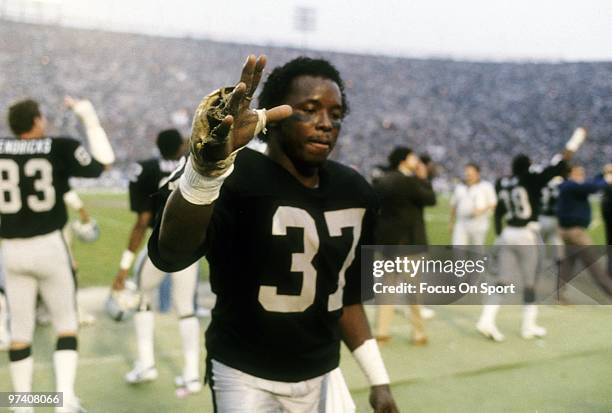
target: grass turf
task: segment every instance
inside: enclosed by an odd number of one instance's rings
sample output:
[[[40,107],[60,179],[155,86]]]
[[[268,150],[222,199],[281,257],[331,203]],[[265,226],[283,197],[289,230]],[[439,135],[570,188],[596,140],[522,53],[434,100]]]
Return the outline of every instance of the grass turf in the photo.
[[[414,347],[409,343],[410,329],[408,321],[402,316],[396,316],[393,326],[393,340],[381,349],[394,384],[393,391],[402,412],[612,412],[612,369],[609,364],[612,359],[612,314],[607,307],[542,307],[540,321],[550,332],[545,340],[525,341],[518,337],[521,315],[519,307],[503,308],[499,317],[499,327],[507,336],[507,342],[498,344],[484,340],[473,330],[480,308],[467,306],[436,307],[437,317],[426,324],[431,343],[425,347]],[[77,392],[90,412],[212,412],[209,390],[183,400],[174,396],[173,378],[180,372],[182,361],[178,328],[175,317],[169,313],[156,317],[156,351],[160,376],[156,382],[138,386],[125,386],[122,376],[130,367],[136,352],[132,323],[112,323],[99,309],[97,324],[81,329]],[[84,194],[83,199],[102,229],[101,239],[94,245],[75,244],[75,254],[80,266],[80,286],[108,285],[114,276],[121,253],[125,247],[134,217],[128,210],[126,194]],[[40,391],[53,390],[53,371],[51,362],[54,340],[51,327],[37,328],[34,346],[35,366],[34,389]],[[368,412],[368,391],[365,380],[348,352],[343,348],[342,367],[359,412]],[[427,211],[428,229],[431,243],[442,245],[450,241],[447,223],[449,208],[446,200],[441,198],[439,205]],[[4,356],[0,361],[0,391],[10,391],[10,382],[7,360]],[[596,218],[591,233],[596,243],[603,244],[603,227]],[[367,308],[368,314],[373,316],[373,308]]]

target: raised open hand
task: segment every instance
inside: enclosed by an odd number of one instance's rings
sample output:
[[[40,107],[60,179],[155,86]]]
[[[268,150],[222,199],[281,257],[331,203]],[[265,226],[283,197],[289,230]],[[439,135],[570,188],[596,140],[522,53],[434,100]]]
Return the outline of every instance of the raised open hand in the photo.
[[[73,98],[72,96],[66,95],[64,98],[64,104],[66,108],[72,109],[76,104],[78,102],[77,99]]]
[[[234,88],[224,88],[216,91],[204,98],[197,109],[194,119],[191,140],[191,151],[196,169],[204,175],[214,175],[227,168],[227,162],[223,162],[229,157],[231,153],[244,146],[258,133],[264,128],[266,123],[279,121],[291,115],[292,111],[291,106],[283,105],[265,110],[255,110],[250,107],[252,98],[261,79],[266,62],[266,57],[262,55],[257,58],[253,55],[249,55],[243,67],[240,80]]]

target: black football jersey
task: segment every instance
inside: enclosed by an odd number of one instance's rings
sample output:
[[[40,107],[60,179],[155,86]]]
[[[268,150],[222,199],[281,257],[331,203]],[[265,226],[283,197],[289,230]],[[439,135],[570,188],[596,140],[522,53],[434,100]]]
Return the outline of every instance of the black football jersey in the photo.
[[[158,225],[149,241],[149,255],[158,268],[173,272],[185,267],[203,255],[207,257],[210,268],[210,282],[217,299],[206,335],[206,346],[209,357],[250,374],[267,379],[289,382],[302,381],[325,373],[337,367],[339,362],[340,334],[338,322],[343,306],[362,302],[360,274],[360,245],[372,243],[373,221],[376,203],[372,189],[358,172],[330,160],[320,169],[320,185],[317,189],[306,188],[287,171],[264,155],[245,148],[237,157],[234,172],[226,179],[216,202],[205,242],[198,253],[188,262],[170,264],[160,259],[157,247]]]
[[[566,163],[562,161],[554,165],[549,166],[538,172],[531,170],[523,176],[514,176],[501,178],[496,183],[496,190],[499,200],[497,213],[501,212],[505,213],[506,224],[510,226],[521,227],[525,226],[532,221],[537,221],[539,215],[541,211],[541,194],[542,190],[552,178],[562,173],[566,167]]]
[[[541,210],[539,214],[549,216],[556,216],[556,206],[559,195],[559,185],[563,182],[563,178],[557,176],[550,180],[547,185],[543,187],[541,194]]]
[[[161,158],[154,158],[131,164],[129,174],[130,178],[129,189],[130,207],[133,212],[139,213],[147,211],[155,213],[159,209],[160,197],[153,195],[158,193],[166,178],[179,166],[180,160],[169,160]],[[153,221],[149,224],[153,227]]]
[[[80,143],[72,138],[62,137],[53,138],[48,137],[39,139],[29,139],[5,138],[0,140],[0,238],[25,238],[45,234],[63,228],[67,221],[67,211],[62,197],[69,189],[68,177],[99,177],[104,169],[103,165],[96,161]]]

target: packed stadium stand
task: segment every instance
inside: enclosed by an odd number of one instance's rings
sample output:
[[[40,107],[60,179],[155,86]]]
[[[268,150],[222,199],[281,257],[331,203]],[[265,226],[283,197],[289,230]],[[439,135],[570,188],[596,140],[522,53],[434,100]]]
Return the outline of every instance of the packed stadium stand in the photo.
[[[41,101],[53,131],[78,135],[77,121],[62,108],[62,98],[66,94],[91,99],[117,153],[119,171],[124,170],[130,161],[150,156],[155,150],[154,139],[159,129],[174,126],[188,134],[193,110],[203,95],[220,85],[234,83],[245,56],[250,53],[268,54],[270,68],[301,54],[327,57],[338,67],[346,80],[351,113],[345,122],[335,157],[341,161],[354,166],[367,175],[375,165],[384,163],[391,146],[406,143],[421,152],[428,152],[442,167],[444,177],[457,176],[467,160],[483,165],[483,175],[489,177],[507,172],[510,156],[520,151],[527,153],[536,161],[545,162],[569,137],[575,127],[583,125],[589,128],[591,142],[580,151],[579,160],[586,162],[590,174],[612,158],[612,81],[612,63],[531,63],[523,62],[489,63],[412,59],[320,52],[225,43],[185,38],[167,38],[76,29],[2,21],[0,25],[0,100],[3,114],[0,123],[0,135],[10,135],[4,114],[10,102],[27,96]],[[120,171],[105,179],[118,186],[125,183]]]

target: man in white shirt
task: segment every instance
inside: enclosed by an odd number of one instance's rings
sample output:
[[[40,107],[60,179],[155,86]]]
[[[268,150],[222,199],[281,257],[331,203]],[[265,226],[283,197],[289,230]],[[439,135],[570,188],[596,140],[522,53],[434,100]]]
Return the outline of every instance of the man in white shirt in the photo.
[[[480,180],[480,170],[479,166],[473,163],[469,163],[465,166],[464,173],[464,183],[460,183],[456,188],[451,198],[451,213],[452,245],[484,245],[489,227],[489,218],[497,203],[495,191],[491,183]]]

